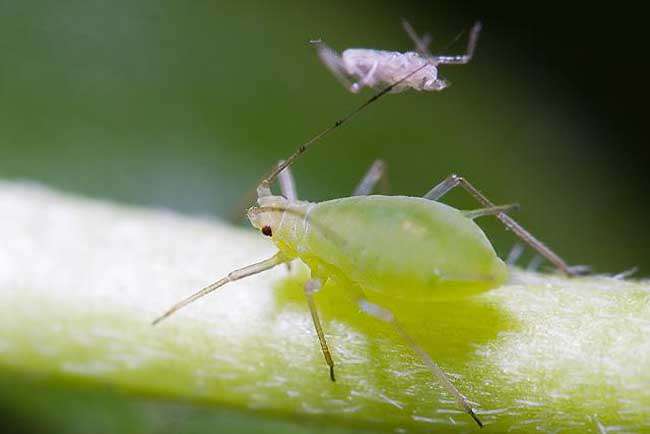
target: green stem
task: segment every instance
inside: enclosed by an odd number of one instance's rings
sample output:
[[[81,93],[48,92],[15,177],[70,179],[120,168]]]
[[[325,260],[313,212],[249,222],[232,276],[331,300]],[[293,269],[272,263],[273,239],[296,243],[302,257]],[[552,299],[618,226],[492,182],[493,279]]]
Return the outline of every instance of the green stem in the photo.
[[[181,216],[171,212],[128,207],[74,197],[30,185],[3,183],[0,187],[0,376],[3,382],[0,405],[19,408],[36,407],[45,424],[70,433],[90,401],[80,399],[79,384],[103,396],[107,384],[117,401],[148,395],[147,408],[165,420],[170,401],[202,403],[222,415],[222,423],[229,423],[229,407],[251,413],[245,419],[258,428],[267,424],[269,415],[309,426],[308,432],[365,427],[376,431],[450,429],[473,430],[473,422],[459,410],[389,326],[362,316],[346,297],[345,289],[327,284],[315,297],[337,370],[337,383],[331,383],[311,322],[302,288],[307,273],[297,265],[289,275],[283,267],[224,286],[220,292],[197,302],[153,328],[149,323],[175,302],[235,269],[274,254],[272,245],[253,231],[238,229],[219,222]],[[650,283],[605,277],[567,278],[513,270],[510,284],[471,299],[424,304],[395,299],[374,300],[390,306],[406,329],[447,373],[462,393],[479,405],[479,414],[490,430],[555,430],[581,432],[616,426],[631,432],[650,427]],[[151,426],[135,421],[129,432],[151,432]],[[49,411],[63,400],[74,410],[64,413]],[[275,432],[299,432],[298,427],[280,424]],[[26,381],[44,375],[49,379],[42,387]],[[211,432],[208,422],[195,432]],[[63,397],[36,402],[39,396]]]

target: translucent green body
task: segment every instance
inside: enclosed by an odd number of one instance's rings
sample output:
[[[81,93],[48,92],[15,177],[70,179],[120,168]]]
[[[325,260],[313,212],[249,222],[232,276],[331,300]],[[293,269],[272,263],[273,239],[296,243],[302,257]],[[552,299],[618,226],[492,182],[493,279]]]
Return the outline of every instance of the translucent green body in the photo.
[[[412,299],[454,298],[483,291],[501,285],[507,278],[507,267],[498,257],[483,231],[461,211],[441,203],[414,197],[374,195],[344,198],[313,204],[308,207],[304,225],[298,225],[285,221],[284,227],[301,228],[281,241],[274,236],[279,247],[300,258],[310,267],[314,276],[354,282],[367,291]]]

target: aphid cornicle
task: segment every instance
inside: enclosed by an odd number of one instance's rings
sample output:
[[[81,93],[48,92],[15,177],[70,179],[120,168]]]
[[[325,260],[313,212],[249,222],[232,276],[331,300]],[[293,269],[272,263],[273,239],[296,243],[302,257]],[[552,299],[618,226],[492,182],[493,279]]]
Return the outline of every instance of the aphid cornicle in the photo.
[[[250,208],[247,213],[251,224],[278,246],[278,252],[270,258],[237,270],[178,303],[154,321],[154,325],[187,305],[226,284],[298,259],[309,267],[311,275],[304,288],[307,302],[332,381],[335,381],[334,364],[320,321],[313,295],[324,283],[331,280],[346,288],[362,312],[390,324],[420,358],[462,409],[482,427],[481,422],[468,400],[453,384],[444,372],[401,326],[389,308],[370,301],[365,294],[388,293],[411,299],[459,298],[495,288],[507,279],[507,267],[497,255],[483,231],[474,222],[474,218],[493,214],[510,230],[567,275],[575,275],[576,269],[568,266],[561,258],[506,214],[514,205],[496,206],[467,180],[451,174],[422,197],[372,195],[375,184],[384,176],[385,164],[377,160],[367,172],[350,197],[317,203],[298,200],[289,167],[315,142],[343,124],[373,102],[403,85],[427,66],[427,62],[411,70],[353,111],[299,147],[287,160],[281,161],[257,187],[257,206]],[[456,186],[462,187],[481,204],[482,208],[471,211],[460,211],[437,201]],[[270,186],[278,178],[282,194],[274,196]],[[475,40],[478,30],[476,25],[471,40]],[[413,30],[406,24],[407,31],[411,34]]]

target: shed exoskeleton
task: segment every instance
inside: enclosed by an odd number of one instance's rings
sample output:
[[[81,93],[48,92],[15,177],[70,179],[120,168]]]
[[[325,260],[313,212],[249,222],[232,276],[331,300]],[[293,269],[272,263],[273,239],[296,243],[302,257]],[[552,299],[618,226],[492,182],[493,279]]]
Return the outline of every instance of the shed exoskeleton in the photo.
[[[414,41],[416,51],[401,52],[362,48],[352,48],[344,50],[340,55],[334,50],[320,41],[316,42],[319,56],[323,63],[350,92],[356,93],[365,87],[375,88],[381,85],[389,85],[396,82],[408,72],[418,69],[416,73],[393,88],[392,92],[396,93],[409,89],[421,91],[437,91],[442,90],[449,86],[449,82],[439,76],[438,67],[442,65],[455,64],[467,64],[472,58],[481,28],[480,22],[475,23],[470,32],[467,48],[465,54],[452,56],[440,55],[432,55],[428,49],[430,38],[426,36],[420,39],[408,22],[403,21],[403,25],[410,38]]]
[[[574,275],[577,271],[505,213],[515,205],[496,206],[466,179],[451,174],[422,197],[372,195],[375,184],[384,177],[385,164],[378,160],[371,167],[355,189],[351,197],[316,203],[298,200],[289,167],[314,143],[345,123],[373,102],[403,85],[428,66],[428,62],[409,70],[400,78],[302,145],[288,158],[273,168],[257,187],[257,205],[249,209],[247,214],[251,224],[278,246],[278,252],[270,258],[234,271],[176,304],[152,323],[156,324],[185,306],[229,283],[299,259],[309,267],[312,277],[305,283],[304,292],[331,379],[335,381],[334,363],[323,330],[313,295],[327,280],[334,280],[346,288],[362,312],[391,325],[423,362],[461,408],[481,426],[481,422],[469,401],[454,385],[445,373],[402,327],[390,308],[370,301],[366,294],[387,292],[411,299],[456,298],[479,293],[501,285],[507,278],[507,267],[497,255],[484,233],[473,221],[477,217],[493,215],[516,235],[565,274]],[[439,202],[443,195],[459,185],[481,204],[482,208],[471,211],[460,211]],[[476,25],[470,37],[469,59],[479,30]],[[270,187],[277,178],[282,195],[274,195]],[[418,46],[425,44],[412,35]],[[407,32],[414,33],[406,23]]]

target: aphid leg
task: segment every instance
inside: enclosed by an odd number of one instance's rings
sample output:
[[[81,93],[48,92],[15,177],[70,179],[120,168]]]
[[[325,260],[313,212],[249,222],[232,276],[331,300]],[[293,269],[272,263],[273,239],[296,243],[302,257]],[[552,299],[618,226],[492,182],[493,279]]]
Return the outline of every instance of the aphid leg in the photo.
[[[151,325],[155,325],[164,319],[170,316],[180,309],[202,297],[214,291],[227,283],[236,281],[244,278],[270,269],[287,261],[287,259],[280,251],[272,257],[267,259],[231,272],[225,277],[195,293],[189,297],[177,303],[162,315],[153,321]]]
[[[371,87],[375,85],[374,75],[377,69],[378,64],[376,60],[366,74],[364,74],[362,78],[357,82],[356,82],[351,85],[349,90],[354,93],[358,93],[362,88],[366,86]]]
[[[354,85],[350,79],[340,55],[334,50],[319,40],[318,42],[314,42],[317,48],[317,52],[322,62],[332,73],[339,82],[347,89],[351,90]]]
[[[619,280],[624,280],[638,272],[638,267],[634,267],[630,268],[614,275],[613,274],[612,279]]]
[[[285,167],[278,175],[278,180],[280,187],[282,196],[283,196],[287,199],[289,203],[295,203],[298,199],[297,192],[294,178],[289,167]],[[284,159],[278,162],[278,166],[279,166],[285,163]]]
[[[526,271],[534,272],[538,270],[541,265],[543,261],[543,258],[539,255],[537,254],[533,256],[533,257],[529,262],[526,268]]]
[[[472,59],[478,39],[482,26],[480,22],[476,22],[470,31],[466,53],[462,55],[452,56],[433,56],[431,59],[434,64],[466,64]]]
[[[524,245],[520,243],[516,243],[511,249],[507,257],[506,262],[508,265],[512,266],[516,265],[517,262],[521,256],[524,250]]]
[[[607,427],[603,425],[596,414],[594,414],[591,418],[591,419],[594,423],[596,426],[598,434],[607,434],[608,432]]]
[[[295,186],[295,182],[289,167],[287,167],[278,174],[278,180],[282,194],[290,202],[295,202],[297,199],[297,195]],[[254,201],[256,190],[252,188],[244,194],[233,208],[228,212],[228,221],[235,223],[239,222],[245,214],[242,210],[246,209]],[[284,163],[284,160],[280,160],[277,165],[278,167]],[[290,267],[288,262],[286,267]]]
[[[463,211],[465,217],[471,219],[475,219],[479,217],[496,215],[502,213],[506,213],[515,209],[519,209],[519,204],[509,204],[507,205],[497,206],[484,208],[468,211]]]
[[[364,196],[372,193],[377,183],[381,181],[383,189],[387,191],[386,163],[382,160],[379,159],[374,161],[362,179],[353,191],[352,196]]]
[[[579,269],[574,267],[570,267],[564,260],[543,243],[526,230],[513,219],[501,211],[496,216],[506,227],[507,229],[512,231],[521,239],[548,260],[560,270],[567,275],[575,275],[579,274]],[[436,201],[455,187],[460,186],[485,207],[494,207],[495,205],[466,179],[455,174],[452,174],[429,191],[424,198]]]
[[[426,33],[421,37],[420,41],[422,46],[428,49],[429,45],[432,43],[433,39],[433,38],[430,33]]]
[[[460,408],[461,408],[473,418],[481,428],[483,425],[468,400],[453,384],[445,373],[433,360],[415,341],[403,328],[391,311],[368,301],[362,291],[358,289],[360,294],[357,302],[361,310],[365,313],[392,325],[395,330],[400,336],[422,360],[429,369],[442,385],[455,399]]]
[[[431,41],[431,37],[427,34],[420,38],[417,34],[414,29],[408,21],[402,18],[402,25],[405,31],[415,45],[417,52],[422,55],[429,58],[433,57],[431,53],[428,48]]]
[[[323,355],[327,364],[329,366],[330,380],[335,383],[334,364],[322,328],[318,312],[315,303],[313,295],[321,288],[321,281],[318,279],[310,279],[305,284],[304,289],[314,326],[317,333]]]

